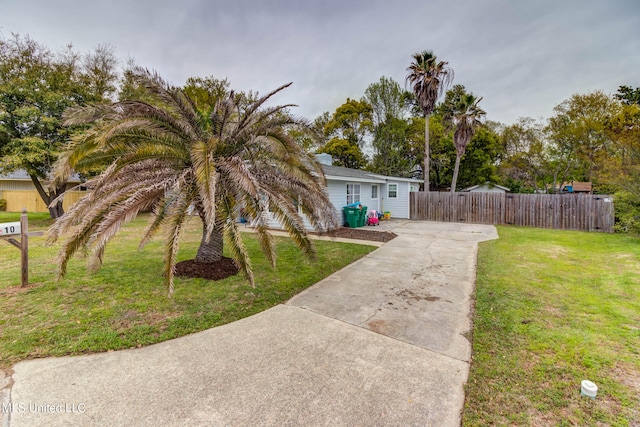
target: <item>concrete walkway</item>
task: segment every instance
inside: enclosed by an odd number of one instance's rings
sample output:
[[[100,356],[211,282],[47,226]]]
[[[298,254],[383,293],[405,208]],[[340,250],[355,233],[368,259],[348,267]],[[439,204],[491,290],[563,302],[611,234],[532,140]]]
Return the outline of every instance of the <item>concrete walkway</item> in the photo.
[[[464,397],[463,387],[468,375],[471,345],[468,340],[478,241],[498,238],[493,226],[405,221],[393,223],[393,230],[399,237],[277,307],[234,323],[144,348],[84,356],[41,359],[17,363],[0,399],[4,426],[119,426],[123,425],[292,426],[459,426]]]

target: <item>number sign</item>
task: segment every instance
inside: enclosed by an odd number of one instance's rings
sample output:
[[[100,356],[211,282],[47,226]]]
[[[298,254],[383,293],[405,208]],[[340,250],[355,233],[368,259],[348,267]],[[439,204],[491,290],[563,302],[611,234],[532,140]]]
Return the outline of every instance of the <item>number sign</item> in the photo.
[[[11,222],[7,223],[0,223],[0,237],[4,236],[20,234],[21,232],[21,226],[20,222]]]

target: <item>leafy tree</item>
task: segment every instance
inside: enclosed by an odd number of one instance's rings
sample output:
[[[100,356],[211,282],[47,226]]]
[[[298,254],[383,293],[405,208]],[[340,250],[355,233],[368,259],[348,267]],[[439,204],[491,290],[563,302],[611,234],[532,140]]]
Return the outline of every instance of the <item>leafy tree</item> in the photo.
[[[59,164],[58,176],[64,178],[70,168],[82,169],[111,158],[111,164],[101,175],[86,182],[91,191],[53,225],[50,231],[50,240],[54,241],[67,233],[71,233],[60,249],[59,262],[60,275],[64,275],[68,261],[79,250],[85,249],[89,254],[89,266],[96,269],[100,266],[106,245],[122,226],[144,209],[152,208],[154,213],[150,225],[141,242],[142,248],[158,230],[164,230],[165,278],[170,294],[173,290],[174,269],[180,238],[191,207],[195,207],[202,224],[202,237],[195,261],[207,264],[221,260],[225,244],[249,281],[254,284],[251,263],[235,220],[241,214],[255,224],[262,251],[274,266],[276,256],[265,213],[267,209],[274,214],[304,253],[313,257],[315,249],[307,234],[300,208],[315,228],[322,229],[336,224],[334,209],[325,190],[322,170],[313,157],[306,155],[283,128],[297,124],[286,111],[287,106],[265,107],[265,103],[274,95],[290,85],[285,85],[244,106],[233,92],[217,102],[209,115],[205,115],[182,89],[170,86],[158,76],[137,68],[134,76],[140,87],[144,87],[153,103],[133,100],[76,109],[69,114],[67,124],[94,124],[84,135],[76,137]]]
[[[468,93],[463,85],[455,85],[447,94],[444,103],[442,104],[443,120],[449,131],[453,131],[454,135],[453,139],[456,150],[456,158],[451,187],[451,192],[455,192],[460,164],[461,158],[465,153],[467,146],[486,115],[485,111],[481,109],[478,104],[483,98],[478,98],[471,93]]]
[[[93,52],[83,56],[75,52],[70,46],[60,54],[54,54],[44,46],[29,38],[15,35],[8,39],[0,39],[0,136],[0,172],[10,172],[22,169],[28,173],[39,195],[49,208],[51,218],[57,218],[63,213],[62,202],[51,203],[66,191],[67,185],[66,181],[49,182],[50,172],[60,152],[64,147],[73,129],[62,127],[62,115],[66,108],[90,102],[99,102],[114,94],[117,75],[115,68],[117,62],[111,49],[101,45]]]
[[[362,150],[365,145],[368,135],[373,131],[372,107],[364,100],[358,101],[347,98],[346,102],[336,109],[324,126],[324,136],[327,142],[316,151],[320,153],[327,153],[333,155],[336,165],[353,168],[361,168],[367,165],[367,160]],[[322,116],[316,121],[326,119],[326,116]]]
[[[372,143],[373,151],[373,157],[369,169],[375,172],[387,175],[402,176],[406,177],[411,175],[414,169],[414,156],[408,135],[410,123],[405,118],[408,111],[409,101],[412,95],[408,92],[403,90],[399,84],[392,79],[382,76],[378,82],[370,85],[365,92],[365,99],[373,108],[374,135]]]
[[[356,169],[360,169],[365,167],[367,163],[361,149],[355,144],[348,140],[339,138],[333,138],[317,151],[319,153],[326,153],[331,155],[333,160],[333,164],[337,166],[341,166]]]
[[[329,139],[325,137],[324,129],[331,117],[330,112],[324,112],[309,124],[309,125],[302,128],[299,127],[291,128],[287,131],[290,135],[303,150],[308,153],[317,152],[320,148],[325,146]]]
[[[481,183],[490,182],[498,182],[499,178],[497,171],[496,164],[501,153],[502,146],[499,135],[488,126],[484,125],[478,128],[467,147],[464,155],[461,160],[457,182],[458,188],[464,188]]]
[[[453,79],[454,74],[452,69],[448,67],[448,63],[444,61],[438,62],[436,57],[432,51],[425,51],[413,55],[414,62],[407,68],[408,74],[406,79],[411,85],[417,101],[425,116],[425,127],[424,138],[425,142],[424,157],[424,191],[429,191],[430,187],[429,182],[429,175],[430,171],[429,162],[430,157],[429,140],[429,117],[434,110],[438,98]]]
[[[118,101],[137,100],[151,101],[148,97],[147,90],[138,83],[135,77],[135,69],[138,67],[132,59],[129,59],[124,69],[117,96]]]
[[[227,97],[230,91],[230,83],[227,79],[219,80],[212,76],[203,78],[199,77],[192,77],[188,78],[183,89],[185,93],[193,102],[198,109],[206,113],[213,109],[218,101]]]
[[[452,166],[455,162],[455,152],[451,135],[445,131],[445,127],[442,119],[442,115],[436,113],[429,117],[430,162],[430,166],[433,176],[431,181],[432,187],[440,189],[450,186],[452,174]],[[414,117],[411,122],[410,133],[410,137],[413,149],[416,154],[415,165],[424,165],[424,130],[425,126],[423,117]],[[423,176],[424,171],[421,171],[422,175],[415,176],[413,177]]]
[[[373,123],[376,127],[381,124],[392,118],[401,119],[405,117],[408,111],[412,98],[412,94],[402,89],[399,83],[388,77],[382,76],[378,82],[370,84],[365,91],[365,99],[372,108],[373,114]]]
[[[368,169],[374,172],[390,176],[410,177],[414,168],[414,162],[415,156],[412,149],[408,135],[410,128],[408,121],[397,118],[390,118],[384,122],[379,124],[376,128],[375,135],[373,141],[374,155]]]
[[[613,143],[614,153],[608,160],[605,166],[605,175],[606,180],[620,190],[624,190],[632,194],[640,200],[640,105],[634,104],[623,106],[618,114],[614,115],[605,125],[605,131]]]
[[[523,192],[532,192],[546,187],[547,178],[551,175],[549,153],[546,146],[545,124],[530,118],[521,118],[514,124],[504,127],[501,131],[502,151],[500,165],[500,174],[505,183],[511,188],[513,192],[518,192],[516,188]]]
[[[628,232],[640,234],[640,104],[625,104],[621,109],[619,113],[615,115],[607,122],[605,129],[612,142],[614,149],[613,155],[609,158],[603,169],[602,178],[605,184],[614,192],[615,200],[616,230],[622,232]]]
[[[618,93],[614,95],[616,99],[627,105],[631,105],[633,104],[640,105],[640,87],[634,89],[629,86],[623,85],[618,88]]]
[[[565,169],[567,174],[574,179],[582,181],[598,181],[598,176],[611,154],[611,141],[604,129],[607,121],[619,111],[619,103],[601,91],[597,91],[589,94],[575,94],[569,99],[554,107],[555,115],[549,119],[547,130],[550,141],[550,147],[552,152],[559,161],[567,166],[559,166],[559,169]]]
[[[326,136],[330,137],[334,137],[346,140],[362,149],[366,141],[366,137],[373,131],[372,106],[364,100],[360,101],[353,100],[348,98],[344,104],[337,108],[331,118],[326,124],[324,130]]]
[[[72,51],[70,46],[67,51],[71,58],[76,58],[80,64],[68,63],[69,68],[79,64],[76,75],[80,84],[76,86],[76,93],[81,95],[83,99],[77,99],[78,104],[101,102],[106,100],[110,100],[115,93],[119,77],[117,71],[118,61],[115,55],[115,49],[109,45],[102,44],[97,46],[93,52],[89,52],[84,55],[79,55]]]

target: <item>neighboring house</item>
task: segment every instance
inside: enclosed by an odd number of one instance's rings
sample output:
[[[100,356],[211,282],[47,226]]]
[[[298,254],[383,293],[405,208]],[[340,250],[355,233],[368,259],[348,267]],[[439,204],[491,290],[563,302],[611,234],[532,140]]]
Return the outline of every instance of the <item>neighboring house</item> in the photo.
[[[573,193],[592,194],[592,182],[585,182],[571,181],[569,182],[564,182],[560,184],[556,184],[555,188],[555,192],[565,194],[569,193]],[[554,187],[551,185],[547,185],[547,192],[551,192]]]
[[[47,207],[40,197],[29,175],[23,170],[19,170],[5,175],[0,174],[0,199],[5,199],[7,202],[7,211],[12,212],[20,212],[22,208],[26,208],[30,212],[48,212]],[[63,205],[65,209],[72,204],[76,202],[83,193],[79,191],[72,191],[66,197]],[[68,179],[67,188],[68,190],[73,188],[82,182],[80,178],[76,173]]]
[[[409,192],[418,191],[421,180],[380,175],[371,172],[332,165],[332,157],[327,154],[320,154],[316,157],[322,165],[327,184],[327,191],[339,219],[343,219],[343,207],[352,203],[359,203],[367,207],[369,211],[374,210],[381,212],[389,212],[392,218],[408,219],[410,212]],[[269,226],[273,228],[281,228],[280,224],[271,217]],[[306,224],[310,230],[310,224]]]
[[[584,182],[572,181],[567,183],[563,183],[561,187],[561,193],[582,193],[591,194],[592,190],[592,182]]]
[[[510,192],[510,189],[499,185],[490,183],[491,182],[486,182],[486,183],[473,186],[460,190],[462,192],[492,192],[503,193]]]

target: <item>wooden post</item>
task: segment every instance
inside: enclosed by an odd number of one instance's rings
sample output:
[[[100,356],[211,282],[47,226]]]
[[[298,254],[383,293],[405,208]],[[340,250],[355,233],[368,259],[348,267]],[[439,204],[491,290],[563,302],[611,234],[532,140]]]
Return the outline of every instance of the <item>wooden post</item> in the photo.
[[[23,207],[20,219],[21,231],[21,239],[20,243],[21,257],[21,286],[25,288],[28,284],[28,217],[26,208]]]
[[[5,240],[10,244],[19,249],[21,253],[21,286],[25,288],[28,284],[28,240],[29,236],[42,236],[44,233],[40,231],[28,233],[28,218],[26,208],[23,208],[21,213],[19,226],[17,222],[13,222],[0,224],[0,240]],[[20,234],[20,241],[8,236],[16,235]]]

